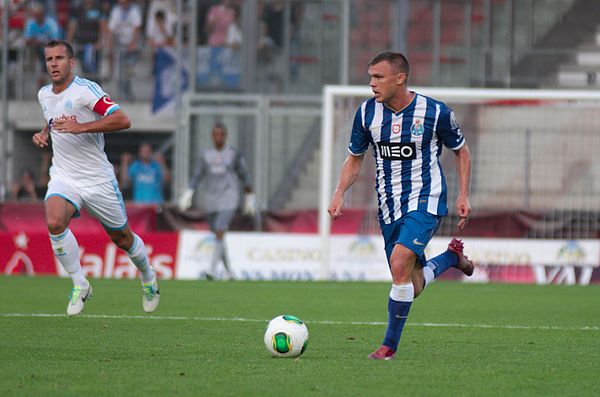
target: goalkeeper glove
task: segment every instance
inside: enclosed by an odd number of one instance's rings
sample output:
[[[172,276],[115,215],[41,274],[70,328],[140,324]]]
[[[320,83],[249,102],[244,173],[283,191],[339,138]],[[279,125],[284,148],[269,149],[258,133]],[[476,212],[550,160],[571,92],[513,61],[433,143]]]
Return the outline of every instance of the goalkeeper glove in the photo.
[[[188,188],[182,195],[179,200],[178,203],[178,207],[181,211],[185,211],[191,207],[194,190],[190,188]]]
[[[247,193],[245,196],[245,200],[244,205],[243,212],[245,215],[249,215],[251,216],[255,215],[256,211],[256,201],[255,194],[253,193]]]

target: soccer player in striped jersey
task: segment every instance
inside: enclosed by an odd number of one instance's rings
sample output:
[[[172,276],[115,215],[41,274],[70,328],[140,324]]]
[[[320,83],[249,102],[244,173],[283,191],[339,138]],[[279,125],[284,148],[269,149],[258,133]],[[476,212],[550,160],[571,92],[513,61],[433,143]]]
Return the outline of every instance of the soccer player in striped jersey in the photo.
[[[144,243],[129,227],[121,193],[118,188],[113,168],[104,151],[104,133],[119,131],[131,127],[127,116],[96,83],[73,75],[72,71],[76,63],[71,45],[65,41],[53,40],[47,43],[44,50],[47,70],[52,83],[40,89],[38,97],[46,123],[40,132],[33,135],[33,144],[41,148],[48,146],[48,140],[52,141],[53,158],[45,204],[46,220],[54,255],[71,277],[74,284],[67,310],[68,315],[76,315],[82,312],[86,300],[92,296],[92,288],[82,271],[77,240],[69,228],[70,219],[79,216],[80,207],[84,206],[90,214],[98,219],[114,243],[126,252],[141,274],[143,307],[146,312],[152,312],[157,308],[160,298],[156,275],[150,264]]]
[[[403,54],[395,52],[383,52],[374,57],[369,64],[370,85],[374,96],[361,104],[356,113],[352,130],[348,156],[343,165],[337,186],[327,211],[334,220],[342,215],[343,195],[356,180],[360,172],[365,154],[371,144],[376,164],[376,188],[379,206],[379,220],[385,243],[385,249],[393,281],[388,301],[388,325],[383,344],[368,358],[388,360],[394,358],[413,299],[419,295],[426,286],[450,267],[456,267],[469,276],[473,273],[474,265],[463,253],[463,243],[454,238],[444,253],[428,261],[424,255],[425,248],[448,212],[446,183],[439,159],[444,145],[455,153],[458,172],[459,190],[456,206],[460,219],[458,227],[463,230],[470,213],[469,192],[471,165],[469,150],[452,110],[442,102],[409,90],[407,84],[410,70],[408,60]]]

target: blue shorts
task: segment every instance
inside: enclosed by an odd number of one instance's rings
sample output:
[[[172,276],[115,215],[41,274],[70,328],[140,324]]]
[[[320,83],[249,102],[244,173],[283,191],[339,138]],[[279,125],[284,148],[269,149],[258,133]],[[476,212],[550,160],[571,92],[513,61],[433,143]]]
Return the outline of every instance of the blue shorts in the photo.
[[[417,257],[417,263],[421,266],[425,266],[426,260],[424,252],[427,245],[440,225],[442,217],[425,212],[419,211],[412,211],[390,224],[380,224],[385,244],[386,257],[389,265],[393,249],[396,244],[401,244],[415,253]]]

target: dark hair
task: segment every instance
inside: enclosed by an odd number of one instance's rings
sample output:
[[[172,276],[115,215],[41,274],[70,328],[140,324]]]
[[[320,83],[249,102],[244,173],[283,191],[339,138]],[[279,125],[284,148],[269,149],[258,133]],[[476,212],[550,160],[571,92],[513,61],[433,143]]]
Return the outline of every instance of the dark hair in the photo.
[[[45,48],[51,48],[55,47],[62,46],[66,49],[67,54],[69,58],[74,58],[74,52],[73,48],[67,41],[61,40],[57,40],[53,39],[53,40],[48,41],[45,46]]]
[[[401,73],[405,73],[407,76],[410,72],[410,67],[409,62],[406,56],[399,52],[386,51],[378,54],[370,60],[369,65],[372,66],[381,62],[385,61],[389,63]]]
[[[164,20],[166,16],[164,11],[162,10],[158,10],[155,14],[155,18],[158,19],[162,19]]]
[[[216,122],[213,127],[213,131],[218,128],[219,129],[220,129],[226,134],[227,134],[227,130],[226,126],[222,123],[220,122]]]

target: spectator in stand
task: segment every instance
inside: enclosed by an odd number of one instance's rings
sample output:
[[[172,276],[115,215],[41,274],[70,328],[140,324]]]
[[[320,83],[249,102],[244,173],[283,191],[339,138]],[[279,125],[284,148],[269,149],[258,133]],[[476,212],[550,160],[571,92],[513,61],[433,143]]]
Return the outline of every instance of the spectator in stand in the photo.
[[[100,7],[104,15],[110,15],[110,13],[112,9],[116,3],[116,0],[100,0]]]
[[[133,76],[135,67],[139,58],[140,33],[142,22],[142,14],[138,5],[129,0],[119,0],[117,4],[112,9],[110,15],[108,24],[109,36],[109,49],[113,49],[118,54],[117,63],[117,67],[119,82],[120,95],[123,99],[133,101],[135,98],[133,93],[131,80]]]
[[[23,52],[25,48],[25,41],[23,36],[26,16],[26,5],[25,0],[14,0],[9,3],[8,34],[8,48],[9,76],[9,89],[15,89],[11,71],[11,69],[14,69],[12,64],[17,64],[20,56]],[[0,43],[4,43],[3,34],[3,29],[0,29]],[[2,17],[3,11],[3,1],[0,4],[0,18]]]
[[[78,58],[79,58],[83,73],[88,75],[93,74],[97,74],[99,67],[100,51],[103,47],[103,39],[106,33],[106,16],[103,12],[99,4],[96,0],[83,0],[80,6],[76,8],[72,14],[68,24],[67,41],[75,44]],[[96,76],[95,80],[98,80]]]
[[[175,45],[175,38],[174,25],[169,23],[168,24],[167,16],[163,10],[157,10],[152,24],[147,31],[147,38],[152,49],[156,52],[156,49]]]
[[[170,180],[170,172],[166,164],[164,157],[161,153],[154,154],[150,143],[142,143],[138,150],[138,159],[132,162],[133,159],[131,153],[122,153],[120,169],[122,188],[126,188],[132,185],[133,191],[133,201],[137,203],[152,204],[162,204],[164,200],[163,188]]]
[[[259,25],[259,36],[257,46],[258,61],[260,66],[261,65],[265,66],[272,61],[275,45],[274,40],[268,34],[267,24],[262,20]]]
[[[39,63],[39,67],[37,72],[38,76],[38,87],[44,86],[46,79],[46,65],[44,53],[45,44],[50,40],[60,38],[60,29],[55,19],[49,15],[46,14],[46,10],[43,4],[36,2],[32,2],[29,8],[30,17],[26,20],[24,35],[26,43],[33,52]]]
[[[196,37],[198,45],[204,46],[207,45],[208,39],[207,31],[205,23],[206,23],[208,12],[212,6],[210,3],[200,2],[197,6],[197,18],[195,18],[197,37]]]
[[[175,28],[177,21],[177,17],[176,2],[171,0],[152,0],[147,9],[145,25],[145,36],[147,39],[154,35],[156,31],[156,16],[158,11],[162,11],[164,15],[164,18],[167,31],[172,32],[172,36],[175,37]]]
[[[234,13],[234,18],[233,22],[229,25],[227,30],[226,45],[233,49],[239,49],[241,46],[243,41],[242,30],[240,26],[240,20],[239,22],[240,14],[240,10],[238,7],[232,6]]]
[[[46,148],[44,151],[42,149],[39,167],[39,176],[36,181],[34,171],[26,167],[22,172],[20,178],[12,183],[9,193],[9,199],[17,201],[37,201],[45,196],[49,180],[50,180],[49,171],[52,158],[52,151]]]
[[[152,62],[153,68],[153,75],[155,75],[157,71],[156,61],[157,51],[161,48],[174,46],[175,42],[175,37],[174,24],[169,24],[167,21],[167,15],[164,10],[158,9],[155,14],[155,16],[152,20],[152,25],[146,26],[150,28],[148,29],[147,39],[153,51],[153,58]]]
[[[263,15],[262,19],[266,25],[266,35],[272,39],[273,44],[279,48],[283,47],[284,15],[284,4],[280,0],[266,4],[263,10]]]
[[[229,0],[224,0],[219,4],[213,5],[208,11],[206,19],[206,28],[208,40],[208,45],[215,47],[227,45],[227,34],[229,27],[235,20],[235,11]]]
[[[37,201],[40,199],[41,193],[40,185],[36,183],[35,177],[33,171],[29,169],[25,169],[18,180],[13,182],[10,190],[9,199],[15,201]]]

